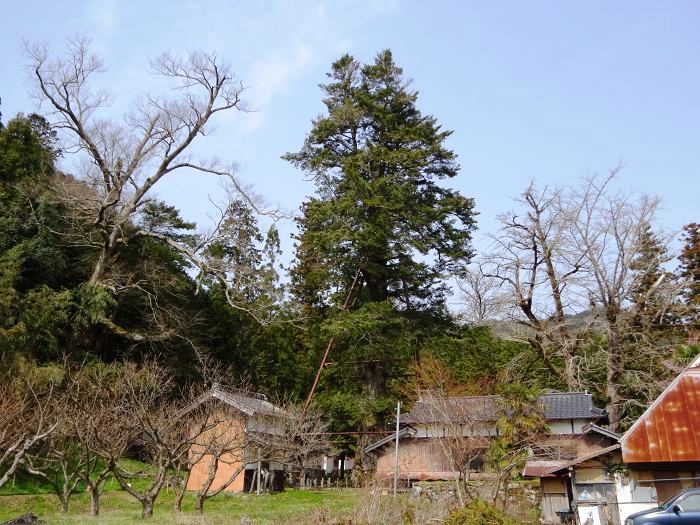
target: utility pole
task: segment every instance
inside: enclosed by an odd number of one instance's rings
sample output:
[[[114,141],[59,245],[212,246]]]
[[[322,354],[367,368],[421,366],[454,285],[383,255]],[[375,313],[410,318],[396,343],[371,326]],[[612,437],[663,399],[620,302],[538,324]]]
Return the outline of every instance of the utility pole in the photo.
[[[398,470],[399,464],[398,460],[399,442],[399,435],[400,415],[400,411],[401,403],[400,400],[397,404],[396,419],[395,449],[394,460],[394,476],[393,493],[394,499],[397,495],[398,477]]]

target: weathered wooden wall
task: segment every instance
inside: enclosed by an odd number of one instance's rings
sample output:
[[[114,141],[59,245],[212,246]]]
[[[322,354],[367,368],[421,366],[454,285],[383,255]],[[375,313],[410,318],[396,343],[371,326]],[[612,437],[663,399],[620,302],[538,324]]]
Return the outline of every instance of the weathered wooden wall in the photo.
[[[434,479],[451,479],[457,476],[452,467],[449,459],[445,454],[438,440],[434,439],[419,438],[401,440],[399,448],[399,478],[404,479],[419,479],[423,480]],[[378,477],[388,477],[393,476],[394,468],[394,448],[387,446],[378,454],[376,472]]]

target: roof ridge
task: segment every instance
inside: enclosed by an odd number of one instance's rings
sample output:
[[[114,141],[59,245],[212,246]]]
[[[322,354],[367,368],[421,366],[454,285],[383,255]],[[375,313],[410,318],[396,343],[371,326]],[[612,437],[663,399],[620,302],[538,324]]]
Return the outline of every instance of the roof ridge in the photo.
[[[571,395],[579,395],[592,396],[592,394],[588,392],[574,391],[567,391],[565,392],[547,392],[540,394],[540,397],[549,396]]]

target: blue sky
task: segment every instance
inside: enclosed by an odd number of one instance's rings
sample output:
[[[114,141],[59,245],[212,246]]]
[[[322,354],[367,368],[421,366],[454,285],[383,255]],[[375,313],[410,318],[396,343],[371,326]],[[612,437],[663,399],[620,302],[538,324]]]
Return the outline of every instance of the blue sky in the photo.
[[[163,51],[214,50],[227,59],[248,88],[247,99],[256,112],[220,118],[215,133],[203,142],[199,152],[238,162],[241,179],[269,200],[293,211],[314,190],[301,174],[279,157],[300,147],[312,119],[322,110],[320,84],[332,61],[347,51],[366,62],[380,49],[390,48],[420,94],[418,106],[454,132],[448,143],[458,154],[463,171],[451,184],[477,201],[480,229],[485,233],[495,228],[495,215],[511,207],[511,199],[533,179],[542,184],[560,184],[625,163],[617,185],[663,197],[662,223],[670,232],[700,218],[697,206],[700,189],[700,39],[697,28],[700,4],[692,1],[485,1],[257,1],[82,1],[62,2],[27,0],[3,5],[0,35],[0,89],[4,119],[37,108],[27,94],[29,84],[21,49],[22,40],[46,40],[59,53],[67,36],[88,35],[109,69],[102,82],[118,96],[111,111],[117,117],[152,80],[146,73],[148,60]],[[216,180],[185,174],[160,185],[159,195],[182,209],[185,217],[204,222],[208,207],[207,197],[220,191]],[[281,228],[286,235],[293,229],[289,223]],[[287,258],[291,256],[291,243],[286,241]]]

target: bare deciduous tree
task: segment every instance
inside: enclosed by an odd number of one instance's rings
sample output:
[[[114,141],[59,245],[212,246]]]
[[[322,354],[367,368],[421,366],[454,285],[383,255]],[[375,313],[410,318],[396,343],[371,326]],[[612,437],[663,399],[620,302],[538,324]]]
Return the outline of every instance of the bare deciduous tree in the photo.
[[[646,229],[655,222],[660,199],[645,195],[637,196],[628,193],[614,192],[609,188],[614,172],[603,181],[596,178],[587,179],[582,186],[571,193],[566,203],[570,216],[568,223],[570,228],[569,242],[581,256],[585,265],[585,279],[579,284],[588,295],[591,311],[605,336],[605,392],[611,428],[615,431],[621,431],[627,407],[634,397],[624,394],[624,385],[634,381],[633,388],[645,393],[649,402],[659,393],[644,388],[650,385],[659,386],[654,371],[664,370],[653,366],[669,356],[669,344],[656,345],[651,340],[637,337],[649,329],[636,322],[641,314],[648,318],[661,318],[679,296],[682,286],[671,281],[663,271],[647,286],[642,284],[665,263],[663,251],[650,254]],[[632,377],[626,373],[630,368],[642,373],[643,368],[630,365],[643,359],[650,364],[647,377]],[[645,297],[639,298],[640,288]]]
[[[26,465],[28,453],[54,432],[58,424],[54,408],[54,390],[52,385],[44,389],[38,388],[29,382],[20,380],[12,380],[10,376],[0,378],[0,487],[9,481],[18,469]]]
[[[539,191],[532,183],[517,201],[522,208],[499,216],[502,230],[491,236],[492,249],[484,258],[482,266],[483,278],[498,282],[504,299],[505,319],[525,329],[511,335],[525,339],[535,351],[547,368],[565,383],[572,390],[580,389],[575,349],[578,342],[575,334],[571,333],[567,321],[568,316],[578,311],[578,297],[569,293],[575,288],[573,283],[581,269],[581,256],[570,251],[566,245],[567,229],[566,210],[562,209],[562,194],[559,189]],[[465,282],[466,287],[471,287],[469,282]]]
[[[68,42],[66,56],[52,59],[45,44],[26,45],[26,51],[36,83],[36,96],[48,109],[48,117],[54,129],[61,130],[64,152],[77,154],[80,168],[76,177],[57,177],[56,194],[65,206],[71,229],[67,232],[57,232],[69,238],[72,243],[95,251],[94,265],[87,283],[88,288],[102,290],[113,297],[128,293],[144,293],[151,310],[153,333],[137,332],[118,325],[109,314],[96,321],[118,336],[136,342],[165,339],[178,334],[177,326],[185,320],[175,312],[160,308],[157,291],[134,278],[133,271],[120,265],[119,252],[131,242],[146,237],[165,242],[198,270],[200,287],[206,276],[220,282],[225,290],[245,272],[230,261],[216,256],[210,250],[211,246],[226,239],[227,231],[238,218],[232,202],[240,198],[256,211],[262,212],[260,201],[238,183],[233,164],[224,164],[219,159],[196,160],[191,152],[199,140],[210,132],[212,121],[219,113],[245,109],[242,84],[236,80],[229,67],[214,53],[194,52],[183,58],[166,53],[151,62],[151,71],[171,84],[173,96],[142,95],[121,121],[110,117],[107,108],[112,102],[111,94],[93,87],[98,75],[105,70],[102,59],[90,53],[88,40],[75,39]],[[213,228],[208,232],[186,235],[177,233],[186,225],[172,208],[156,200],[153,189],[176,172],[186,172],[190,177],[211,176],[222,178],[228,187],[226,204],[213,204],[215,215]],[[231,307],[248,309],[228,295]],[[150,274],[157,281],[158,271]]]
[[[426,419],[427,436],[437,442],[452,471],[457,474],[454,480],[457,497],[462,506],[467,499],[476,497],[470,485],[471,475],[476,463],[480,461],[489,445],[489,437],[490,433],[489,418],[483,407],[470,403],[464,403],[462,398],[449,396],[445,391],[422,392],[419,400]]]
[[[459,316],[468,323],[475,325],[482,325],[497,319],[502,315],[506,299],[502,295],[501,280],[485,275],[482,267],[478,264],[477,267],[466,272],[457,282],[461,297],[460,303],[463,308]]]
[[[329,426],[322,413],[315,409],[304,411],[303,406],[296,403],[285,403],[284,408],[285,413],[281,421],[282,425],[281,432],[271,433],[270,454],[281,463],[289,465],[299,476],[299,486],[305,487],[309,469],[319,468],[324,455],[329,453],[332,447],[329,438],[328,432]]]
[[[668,358],[668,346],[654,346],[647,337],[644,348],[639,347],[634,351],[646,355],[648,368],[630,367],[632,361],[624,357],[631,343],[640,344],[639,308],[643,308],[646,319],[660,319],[677,298],[679,287],[661,271],[657,282],[647,283],[644,294],[654,294],[654,300],[641,298],[639,289],[665,262],[662,252],[641,258],[645,249],[645,231],[654,225],[659,200],[647,196],[613,191],[611,183],[620,171],[617,167],[605,178],[592,177],[570,188],[538,190],[532,183],[518,200],[520,208],[500,216],[501,230],[492,236],[492,249],[482,258],[478,277],[462,282],[471,297],[482,297],[484,278],[498,281],[502,309],[498,315],[501,332],[506,328],[508,336],[528,343],[551,373],[570,390],[596,390],[594,377],[601,368],[605,379],[604,395],[608,398],[607,406],[612,429],[620,430],[626,409],[643,390],[645,399],[657,384],[653,373],[660,361]],[[601,333],[604,341],[597,351],[591,352],[592,337]],[[638,390],[636,394],[623,393],[623,385]]]
[[[456,474],[454,481],[456,495],[461,505],[475,496],[470,485],[471,475],[480,462],[489,443],[490,430],[489,419],[493,414],[486,413],[492,405],[465,401],[465,397],[472,393],[472,389],[480,390],[481,385],[466,385],[455,380],[450,370],[436,358],[427,356],[420,364],[414,367],[414,376],[406,395],[417,400],[413,410],[421,420],[418,429],[422,437],[430,437],[439,447],[446,469]]]

